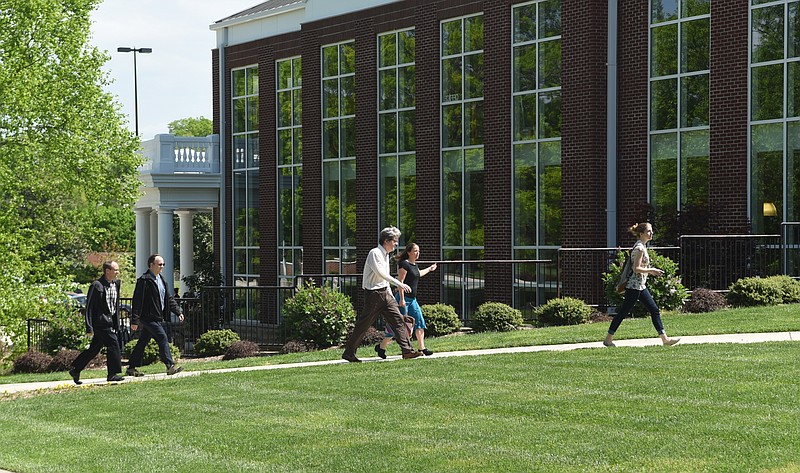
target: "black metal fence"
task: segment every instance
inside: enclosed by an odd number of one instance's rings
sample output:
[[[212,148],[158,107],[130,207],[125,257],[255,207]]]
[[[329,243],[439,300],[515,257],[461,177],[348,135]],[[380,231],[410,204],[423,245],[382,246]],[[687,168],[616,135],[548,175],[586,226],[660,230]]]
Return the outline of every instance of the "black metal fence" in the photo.
[[[680,237],[680,267],[682,284],[689,289],[702,287],[714,290],[726,290],[737,280],[744,277],[763,277],[781,274],[781,264],[782,244],[780,235],[688,235]]]
[[[490,300],[498,300],[495,294],[487,293],[487,287],[512,288],[513,306],[529,317],[531,311],[553,297],[568,296],[578,298],[591,305],[607,307],[602,277],[620,252],[629,250],[616,248],[560,248],[556,260],[473,260],[437,262],[439,269],[424,278],[425,284],[435,285],[429,303],[440,302],[454,306],[464,322],[468,322],[479,305]],[[188,355],[194,354],[194,343],[206,330],[231,329],[243,339],[253,341],[267,347],[274,347],[286,342],[281,327],[281,312],[283,304],[304,282],[328,286],[348,295],[356,310],[360,310],[359,298],[361,283],[361,274],[314,274],[296,276],[291,286],[223,286],[203,288],[201,298],[177,298],[186,319],[180,323],[174,314],[168,324],[170,341]],[[681,237],[679,247],[653,247],[656,251],[678,263],[683,284],[688,288],[705,287],[715,290],[725,290],[740,277],[786,274],[795,277],[800,276],[800,222],[783,222],[781,235],[689,235]],[[28,348],[40,349],[49,322],[45,319],[29,319],[28,324]],[[125,342],[138,334],[130,334],[129,299],[124,299],[121,317],[121,336]],[[432,263],[420,261],[422,268]]]

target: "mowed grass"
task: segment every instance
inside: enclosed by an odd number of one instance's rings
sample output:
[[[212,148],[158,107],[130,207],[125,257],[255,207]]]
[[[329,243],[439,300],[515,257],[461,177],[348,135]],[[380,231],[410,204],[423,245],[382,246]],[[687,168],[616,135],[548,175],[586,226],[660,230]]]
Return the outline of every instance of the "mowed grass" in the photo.
[[[378,363],[344,364],[266,371],[209,374],[169,380],[76,389],[0,401],[0,467],[17,472],[337,472],[415,471],[420,472],[580,472],[799,471],[800,439],[799,343],[775,343],[603,349],[424,359]]]
[[[700,335],[735,333],[753,333],[791,331],[800,331],[800,304],[766,307],[730,309],[704,314],[665,313],[663,319],[669,336]],[[605,336],[609,322],[573,326],[541,328],[504,333],[483,333],[431,338],[426,339],[426,346],[436,352],[538,345],[601,341]],[[340,359],[342,349],[336,348],[321,351],[226,361],[214,360],[197,361],[185,360],[178,361],[189,371]],[[626,319],[617,333],[616,339],[652,338],[657,336],[649,318]],[[36,374],[17,374],[0,376],[0,385],[13,383],[62,380],[71,383],[71,379],[66,372]],[[140,369],[147,374],[164,373],[165,366],[158,362]],[[81,376],[85,379],[106,377],[105,369],[84,371]],[[377,357],[372,346],[360,348],[358,356],[364,358]],[[400,350],[393,342],[388,349],[388,355],[400,355]]]

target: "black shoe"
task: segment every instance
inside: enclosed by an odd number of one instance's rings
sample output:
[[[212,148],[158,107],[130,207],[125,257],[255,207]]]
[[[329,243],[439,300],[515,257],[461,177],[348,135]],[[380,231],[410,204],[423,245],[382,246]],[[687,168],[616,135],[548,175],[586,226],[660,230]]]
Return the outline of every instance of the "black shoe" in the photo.
[[[420,351],[415,351],[413,352],[403,353],[402,356],[403,359],[411,359],[423,356],[423,353]]]
[[[119,382],[124,381],[124,378],[122,376],[116,375],[112,375],[114,376],[108,376],[107,379],[108,382]]]
[[[126,371],[126,376],[137,377],[143,377],[144,375],[145,374],[139,371],[134,367],[129,367]]]
[[[419,351],[422,353],[426,356],[430,356],[435,352],[433,352],[426,348],[424,348]]]
[[[78,371],[74,368],[73,368],[69,370],[69,373],[73,380],[76,385],[79,385],[84,384],[80,380],[80,371]]]
[[[355,356],[356,355],[346,354],[346,353],[342,355],[342,359],[343,359],[351,363],[358,363],[362,361]]]
[[[166,374],[169,376],[176,374],[182,371],[184,367],[180,366],[177,366],[173,365],[168,368],[167,369]]]
[[[385,359],[387,358],[386,354],[386,350],[380,347],[380,344],[378,344],[374,348],[378,355],[381,359]]]

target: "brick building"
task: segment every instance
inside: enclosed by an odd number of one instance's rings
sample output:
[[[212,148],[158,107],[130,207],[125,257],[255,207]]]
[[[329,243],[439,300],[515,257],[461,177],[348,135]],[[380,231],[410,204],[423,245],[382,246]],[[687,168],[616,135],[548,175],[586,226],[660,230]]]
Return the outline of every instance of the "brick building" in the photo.
[[[228,280],[243,284],[277,285],[296,274],[358,273],[383,226],[394,225],[403,230],[403,240],[420,243],[425,261],[555,260],[560,248],[626,246],[632,239],[624,230],[634,222],[652,218],[665,242],[681,232],[734,233],[776,233],[782,221],[800,220],[800,61],[800,14],[797,0],[542,0],[521,2],[508,0],[270,0],[212,24],[219,47],[213,51],[214,132],[220,135],[225,188],[221,215],[217,215],[219,255]],[[483,299],[506,302],[519,306],[553,296],[552,288],[533,287],[531,295],[514,288],[529,277],[525,265],[481,265],[481,294],[441,292],[440,281],[426,281],[420,298],[447,302],[465,310]],[[600,278],[580,262],[561,257],[563,291]]]

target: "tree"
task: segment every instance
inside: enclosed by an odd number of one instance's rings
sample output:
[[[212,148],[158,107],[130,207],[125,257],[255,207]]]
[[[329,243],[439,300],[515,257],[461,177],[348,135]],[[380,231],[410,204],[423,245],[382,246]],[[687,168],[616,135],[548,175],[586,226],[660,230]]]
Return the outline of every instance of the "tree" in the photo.
[[[202,137],[211,135],[213,131],[213,125],[212,120],[204,117],[199,117],[193,118],[184,118],[173,121],[168,124],[168,130],[170,134],[181,136]]]
[[[109,56],[88,44],[91,11],[98,6],[100,0],[0,0],[0,165],[0,227],[1,241],[12,241],[26,249],[22,253],[9,246],[0,247],[0,256],[13,252],[24,257],[22,274],[11,274],[7,269],[0,278],[11,277],[30,282],[46,282],[69,272],[71,265],[80,260],[91,245],[87,237],[106,208],[130,208],[138,192],[137,167],[142,161],[137,154],[138,140],[127,128],[118,103],[103,88],[109,80],[102,68]]]

